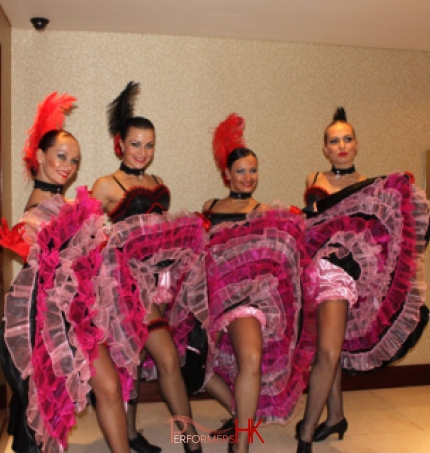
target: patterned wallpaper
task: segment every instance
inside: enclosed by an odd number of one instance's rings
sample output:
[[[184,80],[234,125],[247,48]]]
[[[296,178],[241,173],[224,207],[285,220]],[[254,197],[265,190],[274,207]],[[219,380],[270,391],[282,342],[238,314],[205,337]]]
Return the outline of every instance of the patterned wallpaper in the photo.
[[[329,121],[336,106],[343,105],[357,133],[361,148],[355,164],[364,175],[371,176],[407,169],[415,174],[418,184],[424,184],[424,152],[430,148],[430,53],[262,41],[78,32],[36,32],[12,29],[12,198],[13,220],[17,221],[31,186],[24,187],[20,154],[25,138],[25,131],[31,126],[37,103],[52,91],[68,92],[78,97],[78,107],[67,120],[66,126],[80,141],[83,159],[77,183],[91,186],[97,177],[114,171],[118,166],[107,131],[105,107],[131,79],[141,83],[141,93],[134,112],[154,121],[157,133],[156,156],[150,171],[162,177],[172,191],[172,209],[199,210],[206,199],[224,196],[226,192],[216,171],[211,154],[211,134],[215,126],[234,110],[246,119],[245,137],[248,146],[258,154],[260,166],[260,183],[255,197],[262,202],[278,200],[301,206],[305,177],[310,171],[329,168],[321,152],[323,130]],[[430,363],[430,328],[422,341],[403,363]],[[67,193],[73,198],[73,187]]]

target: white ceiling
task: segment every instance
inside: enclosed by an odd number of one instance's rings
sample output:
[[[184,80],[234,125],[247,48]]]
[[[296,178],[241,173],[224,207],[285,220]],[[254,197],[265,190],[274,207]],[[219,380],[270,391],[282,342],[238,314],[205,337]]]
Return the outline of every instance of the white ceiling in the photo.
[[[46,33],[52,30],[111,32],[125,32],[130,33],[261,39],[384,48],[430,51],[430,0],[0,0],[0,5],[14,28],[30,29],[32,26],[29,19],[34,16],[42,16],[50,20]]]

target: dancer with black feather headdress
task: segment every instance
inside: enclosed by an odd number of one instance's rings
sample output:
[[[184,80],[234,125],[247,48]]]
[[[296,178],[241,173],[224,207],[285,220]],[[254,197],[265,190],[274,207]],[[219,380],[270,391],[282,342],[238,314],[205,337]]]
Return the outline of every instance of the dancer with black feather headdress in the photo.
[[[115,310],[110,319],[111,329],[108,345],[116,364],[129,370],[135,375],[137,395],[141,373],[140,354],[144,349],[151,357],[145,361],[144,373],[148,380],[158,378],[160,390],[172,414],[191,418],[191,409],[180,367],[185,359],[187,337],[194,324],[194,316],[204,322],[206,315],[206,282],[203,260],[203,235],[202,220],[196,215],[182,212],[178,215],[167,214],[170,203],[170,191],[160,177],[145,172],[154,158],[155,146],[155,128],[151,121],[141,116],[134,116],[133,104],[139,89],[139,83],[130,82],[121,93],[108,107],[109,132],[113,136],[115,153],[121,160],[120,168],[112,174],[98,178],[92,189],[93,196],[101,201],[103,209],[113,223],[104,253],[104,258],[99,278],[100,300],[114,300]],[[128,425],[130,445],[137,453],[157,453],[161,448],[152,445],[136,430],[135,423],[137,398],[130,401],[128,412]],[[198,442],[183,443],[185,451],[200,452],[201,448]],[[190,422],[184,430],[184,435],[196,435],[195,428]],[[128,347],[124,348],[118,338],[126,339]],[[193,303],[193,313],[188,305]],[[118,323],[125,318],[126,322]]]

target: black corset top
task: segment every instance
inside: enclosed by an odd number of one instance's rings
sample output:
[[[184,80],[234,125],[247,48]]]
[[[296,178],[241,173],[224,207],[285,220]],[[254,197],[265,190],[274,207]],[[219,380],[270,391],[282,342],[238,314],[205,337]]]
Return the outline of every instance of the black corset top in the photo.
[[[114,209],[113,209],[107,214],[113,223],[123,220],[131,216],[140,214],[153,213],[160,214],[169,209],[170,201],[170,190],[163,184],[159,184],[153,188],[142,187],[138,186],[126,189],[122,186],[116,178],[114,178],[124,191],[124,196]]]

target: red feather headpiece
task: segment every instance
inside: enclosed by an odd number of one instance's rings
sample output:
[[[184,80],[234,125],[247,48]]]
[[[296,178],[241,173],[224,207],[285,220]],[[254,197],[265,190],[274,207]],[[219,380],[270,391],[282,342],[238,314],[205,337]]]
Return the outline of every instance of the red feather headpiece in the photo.
[[[40,141],[44,134],[51,130],[62,130],[66,112],[71,109],[76,98],[67,94],[59,95],[56,91],[49,95],[38,105],[38,109],[33,126],[27,131],[28,137],[23,152],[23,160],[27,171],[30,176],[34,175],[38,171],[39,165],[36,156]]]
[[[221,173],[224,182],[227,186],[228,183],[226,179],[225,172],[227,165],[228,156],[234,149],[238,148],[245,147],[245,141],[244,143],[243,133],[245,126],[245,122],[243,118],[234,113],[228,116],[225,120],[218,125],[214,133],[213,138],[212,145],[215,162],[217,167]]]

